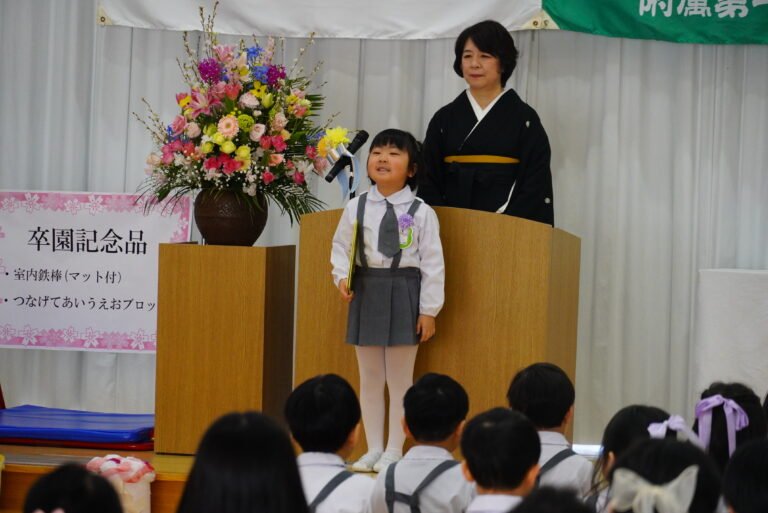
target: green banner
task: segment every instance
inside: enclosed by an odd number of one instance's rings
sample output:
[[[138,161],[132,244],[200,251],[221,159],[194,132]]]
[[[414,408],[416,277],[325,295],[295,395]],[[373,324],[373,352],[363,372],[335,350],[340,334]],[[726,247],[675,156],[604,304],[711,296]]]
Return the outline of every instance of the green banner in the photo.
[[[652,39],[688,43],[723,44],[768,44],[768,0],[543,0],[543,8],[561,29],[584,32],[600,35],[641,39]]]

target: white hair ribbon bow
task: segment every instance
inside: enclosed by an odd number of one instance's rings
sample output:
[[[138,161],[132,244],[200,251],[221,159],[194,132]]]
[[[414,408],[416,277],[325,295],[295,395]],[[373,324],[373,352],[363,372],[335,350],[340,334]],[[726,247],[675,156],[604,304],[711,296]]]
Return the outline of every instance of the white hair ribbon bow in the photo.
[[[687,468],[674,480],[664,485],[653,485],[631,470],[623,468],[616,469],[613,475],[611,508],[616,511],[626,511],[630,510],[635,513],[686,513],[694,497],[699,467],[693,464]]]
[[[671,429],[677,433],[677,439],[683,441],[688,441],[700,448],[705,449],[704,445],[699,438],[682,417],[678,415],[673,415],[663,422],[650,424],[647,429],[651,438],[658,439],[662,439],[666,437],[667,431]]]

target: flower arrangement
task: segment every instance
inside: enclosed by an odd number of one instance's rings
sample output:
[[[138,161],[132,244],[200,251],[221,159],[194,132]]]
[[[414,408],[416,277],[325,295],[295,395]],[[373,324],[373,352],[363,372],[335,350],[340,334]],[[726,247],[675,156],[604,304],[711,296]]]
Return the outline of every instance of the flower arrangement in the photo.
[[[150,483],[154,481],[156,476],[154,469],[149,463],[134,457],[122,457],[116,454],[110,454],[103,457],[94,457],[86,465],[87,469],[104,477],[113,485],[120,499],[123,511],[127,513],[150,513],[151,504],[150,497]]]
[[[201,56],[191,49],[185,32],[184,43],[188,60],[179,64],[189,90],[176,94],[176,100],[180,111],[170,124],[164,124],[147,103],[150,114],[147,120],[135,115],[152,134],[156,148],[147,158],[147,178],[140,188],[146,207],[201,189],[235,191],[261,210],[264,200],[276,203],[292,222],[303,214],[318,210],[324,204],[308,190],[306,176],[311,170],[321,175],[332,159],[331,149],[348,141],[344,128],[325,129],[314,126],[312,119],[322,106],[323,96],[307,92],[317,68],[307,77],[298,63],[307,48],[302,49],[291,70],[274,63],[275,40],[270,38],[264,47],[255,41],[249,47],[242,39],[238,46],[219,44],[213,26],[217,3],[208,17],[200,8],[203,36]]]

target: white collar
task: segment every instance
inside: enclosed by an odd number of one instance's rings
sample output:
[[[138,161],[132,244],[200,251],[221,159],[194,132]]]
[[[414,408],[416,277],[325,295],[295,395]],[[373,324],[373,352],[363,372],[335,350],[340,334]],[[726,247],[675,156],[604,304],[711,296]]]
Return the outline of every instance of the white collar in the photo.
[[[424,445],[415,445],[405,454],[403,459],[414,460],[452,460],[453,456],[446,449],[439,447]]]
[[[474,512],[506,512],[517,506],[524,498],[515,495],[493,494],[484,494],[482,495],[477,495],[472,501],[467,509],[467,513]]]
[[[306,452],[301,454],[297,458],[297,462],[299,466],[335,466],[344,467],[345,465],[343,459],[335,453],[311,452]]]
[[[410,203],[415,199],[415,195],[411,188],[407,185],[399,191],[386,197],[385,197],[380,193],[375,185],[368,190],[368,199],[375,202],[387,201],[392,204]]]
[[[485,116],[495,105],[498,101],[508,90],[504,89],[483,109],[476,100],[471,93],[469,89],[466,89],[465,91],[478,122],[482,120]]]
[[[553,431],[538,431],[539,436],[541,444],[556,445],[560,445],[570,447],[570,444],[563,434]]]

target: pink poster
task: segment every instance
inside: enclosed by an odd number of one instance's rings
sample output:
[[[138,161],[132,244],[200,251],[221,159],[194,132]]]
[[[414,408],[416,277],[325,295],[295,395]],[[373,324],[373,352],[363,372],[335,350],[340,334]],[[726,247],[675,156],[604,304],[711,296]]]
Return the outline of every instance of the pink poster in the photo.
[[[114,194],[23,191],[0,191],[0,346],[16,348],[121,352],[155,352],[156,345],[158,247],[160,243],[187,242],[190,236],[191,201],[186,197],[176,203],[157,207],[146,215],[135,194]]]

